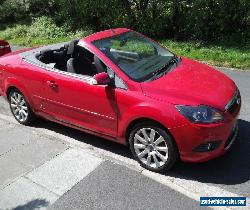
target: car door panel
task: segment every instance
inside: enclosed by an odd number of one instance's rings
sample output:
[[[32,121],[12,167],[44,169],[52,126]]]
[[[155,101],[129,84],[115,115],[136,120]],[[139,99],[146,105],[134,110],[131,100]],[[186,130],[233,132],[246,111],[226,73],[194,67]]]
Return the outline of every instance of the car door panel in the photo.
[[[54,72],[50,72],[47,76],[45,81],[46,103],[44,111],[60,121],[60,120],[78,126],[108,135],[115,136],[117,135],[117,106],[115,96],[115,89],[111,87],[107,86],[96,85],[92,85],[84,79],[77,78],[62,74]]]
[[[16,83],[14,82],[10,83],[20,89],[20,91],[26,91],[22,94],[26,94],[26,97],[32,101],[32,105],[33,109],[37,112],[40,112],[43,106],[44,102],[46,96],[45,95],[43,82],[43,78],[44,78],[46,74],[46,70],[42,68],[26,63],[22,63],[24,64],[21,64],[17,71],[13,68],[14,69],[9,68],[9,73],[14,74],[14,70],[15,72],[15,79],[21,83],[23,87],[20,86]],[[7,76],[11,79],[11,76]]]

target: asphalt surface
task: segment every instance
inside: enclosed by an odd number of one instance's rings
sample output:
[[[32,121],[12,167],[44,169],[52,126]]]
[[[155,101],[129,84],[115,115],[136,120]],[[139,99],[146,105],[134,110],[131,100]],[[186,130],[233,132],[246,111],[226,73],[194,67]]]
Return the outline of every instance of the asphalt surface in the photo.
[[[32,138],[38,138],[46,144],[44,145],[39,141],[33,145],[38,148],[31,153],[33,148],[30,143],[23,140],[28,138],[30,134],[22,134],[22,132],[27,133],[27,127],[21,126],[17,132],[14,131],[15,126],[11,124],[8,130],[1,130],[5,123],[0,121],[0,138],[6,140],[0,145],[1,151],[5,151],[16,146],[15,140],[21,138],[21,144],[26,145],[21,152],[11,155],[2,166],[0,161],[1,168],[8,168],[9,165],[16,164],[15,170],[24,170],[21,165],[29,165],[28,171],[37,166],[43,161],[47,161],[46,154],[49,154],[48,158],[65,149],[64,147],[66,143],[60,144],[56,139],[50,138],[49,142],[41,131],[51,132],[63,139],[72,139],[79,145],[88,145],[87,148],[94,151],[104,151],[97,154],[106,159],[101,165],[90,173],[69,191],[62,195],[50,209],[104,209],[127,209],[133,205],[136,209],[151,208],[157,209],[163,207],[171,209],[200,209],[199,204],[195,201],[159,183],[147,178],[137,171],[131,170],[125,166],[129,163],[135,162],[128,148],[118,144],[63,126],[43,120],[39,120],[32,128],[38,131]],[[242,109],[239,118],[239,133],[238,140],[232,149],[225,155],[217,159],[201,164],[186,164],[181,162],[176,165],[172,171],[164,175],[153,174],[153,180],[167,179],[176,181],[186,189],[186,194],[195,192],[201,195],[206,194],[212,196],[221,192],[233,193],[237,195],[250,197],[250,90],[250,72],[242,71],[234,71],[223,68],[219,69],[233,79],[239,87],[242,97]],[[8,105],[0,96],[0,113],[4,116],[11,116]],[[28,207],[41,206],[47,206],[45,200],[36,200],[25,206],[21,206],[23,210]],[[8,173],[4,169],[0,173],[0,189],[1,183],[8,182]],[[27,163],[19,165],[17,159],[22,157],[21,153],[28,154],[24,159]],[[111,162],[118,161],[118,165],[110,162],[108,156],[116,157]],[[43,151],[41,156],[37,157],[35,154],[39,151]],[[29,160],[29,153],[33,157]],[[16,149],[11,150],[15,153]],[[4,157],[0,154],[0,158]],[[34,158],[34,162],[30,161]],[[10,173],[18,173],[15,171]],[[250,209],[246,207],[243,209]]]
[[[11,49],[13,51],[17,51],[15,50],[23,49],[23,47],[17,46],[13,46],[12,44]]]
[[[197,204],[197,202],[191,199],[186,197],[175,191],[165,187],[162,185],[144,176],[137,172],[107,161],[90,174],[68,192],[66,193],[53,205],[49,209],[53,210],[84,209],[153,209],[180,209],[187,210],[200,208]],[[210,208],[204,208],[205,210]]]

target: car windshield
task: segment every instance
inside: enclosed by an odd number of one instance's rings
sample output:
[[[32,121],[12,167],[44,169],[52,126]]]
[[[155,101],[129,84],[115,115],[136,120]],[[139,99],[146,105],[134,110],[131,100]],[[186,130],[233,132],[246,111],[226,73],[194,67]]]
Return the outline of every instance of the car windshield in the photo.
[[[92,43],[99,49],[117,65],[119,66],[121,70],[133,80],[135,81],[142,82],[150,79],[158,72],[166,66],[175,56],[175,55],[170,52],[166,49],[157,44],[149,39],[135,32],[128,32],[121,34],[108,38],[97,40]]]

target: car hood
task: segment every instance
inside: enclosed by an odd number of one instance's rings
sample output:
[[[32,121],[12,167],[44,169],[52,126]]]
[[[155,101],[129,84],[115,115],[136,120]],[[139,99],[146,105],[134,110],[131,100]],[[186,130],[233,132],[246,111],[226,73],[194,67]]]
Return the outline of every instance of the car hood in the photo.
[[[211,106],[223,110],[225,106],[230,100],[233,96],[235,92],[235,86],[234,82],[222,73],[204,64],[186,58],[182,58],[182,60],[175,69],[164,76],[158,79],[148,82],[141,83],[141,87],[144,94],[149,97],[158,100],[178,105],[202,105],[200,104]]]

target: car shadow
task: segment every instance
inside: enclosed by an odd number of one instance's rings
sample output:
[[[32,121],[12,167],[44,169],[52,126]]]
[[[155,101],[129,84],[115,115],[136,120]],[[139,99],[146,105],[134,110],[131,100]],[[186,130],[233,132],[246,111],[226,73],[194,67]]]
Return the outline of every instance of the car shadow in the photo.
[[[240,184],[246,182],[250,180],[250,122],[239,119],[239,132],[237,140],[231,149],[224,155],[216,159],[203,163],[184,163],[180,161],[176,164],[172,171],[168,171],[166,175],[180,178],[190,180],[195,180],[204,183],[208,183],[230,185]],[[128,158],[133,159],[133,158],[128,147],[91,135],[85,133],[80,131],[51,122],[43,120],[41,120],[35,124],[34,127],[39,127],[48,129],[64,135],[74,139],[78,141],[86,143],[90,145]]]
[[[78,130],[49,121],[43,119],[39,119],[39,121],[36,121],[33,125],[33,127],[42,128],[44,128],[55,132],[71,138],[80,142],[82,142],[90,145],[91,146],[99,148],[128,158],[133,158],[128,147],[125,146],[118,143],[107,140],[103,138],[86,133]]]
[[[35,199],[31,201],[30,201],[23,205],[20,205],[12,209],[13,210],[32,210],[36,209],[43,208],[47,207],[49,204],[49,202],[47,200],[43,199]]]

